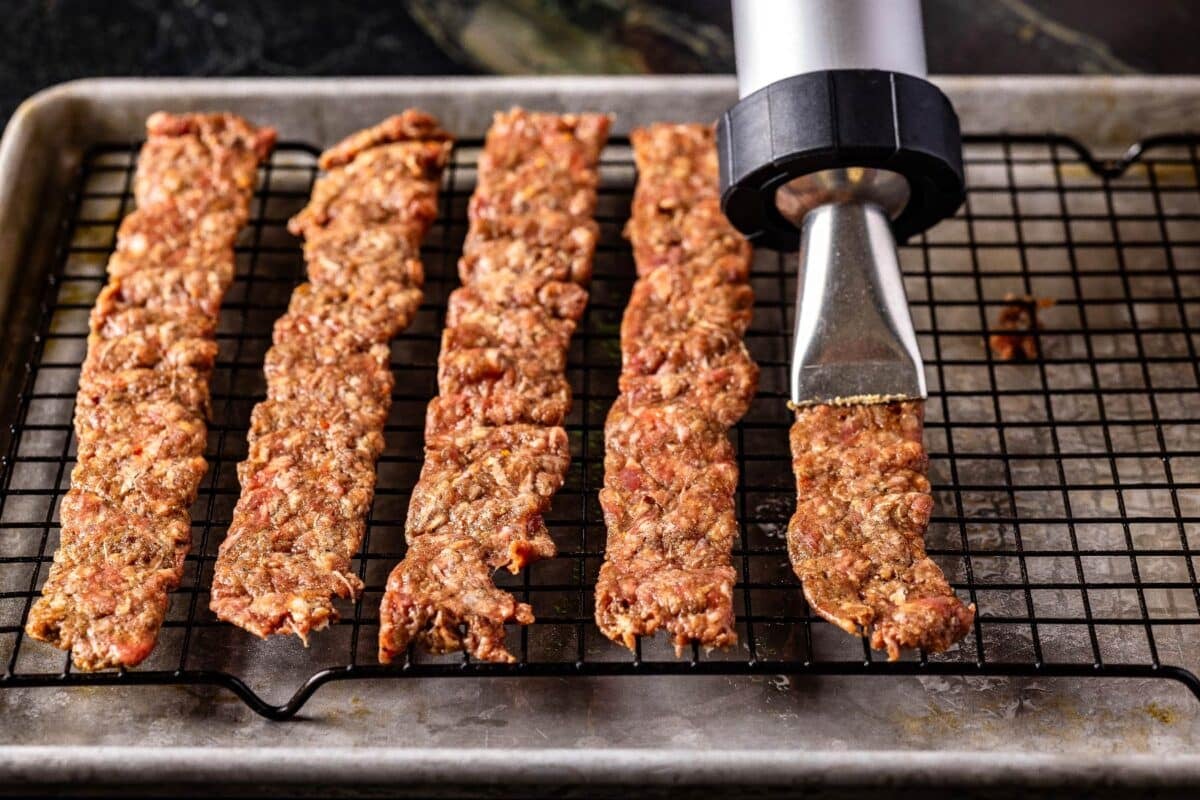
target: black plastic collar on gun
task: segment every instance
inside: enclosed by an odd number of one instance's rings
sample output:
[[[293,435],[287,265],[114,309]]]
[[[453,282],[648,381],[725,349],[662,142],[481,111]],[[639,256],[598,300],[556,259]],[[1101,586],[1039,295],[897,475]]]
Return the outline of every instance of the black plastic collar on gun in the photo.
[[[743,98],[719,119],[717,130],[723,210],[732,223],[755,244],[782,250],[797,250],[800,231],[777,210],[774,195],[779,186],[799,176],[831,168],[856,166],[886,169],[906,176],[912,193],[906,207],[890,224],[899,243],[955,213],[965,198],[960,129],[957,116],[947,97],[932,83],[910,75],[876,70],[834,70],[801,74],[775,82]]]

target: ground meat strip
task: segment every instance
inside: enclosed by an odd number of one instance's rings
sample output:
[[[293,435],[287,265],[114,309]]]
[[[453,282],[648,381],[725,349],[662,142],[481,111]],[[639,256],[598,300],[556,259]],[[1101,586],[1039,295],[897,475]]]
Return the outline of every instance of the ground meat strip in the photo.
[[[605,559],[596,586],[596,621],[607,637],[633,650],[638,637],[666,630],[679,651],[692,641],[711,648],[734,644],[732,548],[739,531],[733,506],[738,472],[726,430],[744,414],[757,388],[758,371],[741,339],[750,321],[753,293],[747,284],[751,250],[719,212],[716,155],[712,131],[707,126],[658,124],[634,132],[632,138],[639,177],[626,234],[632,242],[638,276],[621,325],[622,370],[619,381],[620,395],[609,413],[605,433],[605,480],[600,499],[608,531]]]
[[[477,185],[468,206],[470,224],[458,270],[463,286],[451,295],[438,366],[439,395],[430,404],[426,417],[424,465],[410,504],[406,528],[408,552],[391,574],[381,606],[380,660],[389,663],[414,642],[435,653],[463,650],[484,661],[513,661],[505,645],[505,624],[533,622],[532,610],[493,583],[492,572],[503,567],[515,573],[532,561],[553,556],[555,549],[542,517],[569,468],[569,447],[562,424],[571,404],[571,391],[564,374],[570,338],[585,306],[597,236],[595,221],[598,158],[607,136],[609,118],[599,114],[557,115],[514,110],[496,115],[480,158]]]
[[[152,651],[168,606],[168,593],[178,585],[190,542],[189,510],[204,474],[210,379],[217,351],[214,337],[220,303],[234,276],[234,241],[247,219],[258,168],[274,144],[274,130],[254,128],[233,114],[157,114],[147,121],[148,140],[139,154],[134,190],[137,209],[122,221],[108,266],[109,279],[91,311],[87,353],[81,370],[75,417],[77,455],[70,489],[60,505],[61,540],[41,598],[32,607],[26,631],[33,637],[71,651],[75,667],[84,670],[137,665]]]
[[[289,229],[305,238],[304,252],[309,281],[294,290],[286,313],[275,322],[272,345],[264,360],[268,397],[253,410],[247,458],[237,468],[242,490],[216,564],[210,606],[216,615],[256,635],[295,634],[303,640],[339,618],[333,598],[358,599],[363,585],[350,565],[361,546],[374,493],[376,462],[383,448],[383,428],[389,412],[394,379],[389,367],[389,340],[409,325],[421,302],[424,274],[418,249],[436,215],[438,186],[453,143],[431,115],[410,109],[351,136],[324,153],[318,162],[327,171],[314,185],[309,204],[290,221]]]
[[[942,652],[965,635],[974,620],[975,606],[965,606],[955,595],[938,566],[925,554],[924,535],[933,505],[927,473],[928,460],[922,443],[923,403],[895,402],[884,404],[835,406],[819,405],[799,409],[790,436],[799,501],[787,533],[789,553],[809,603],[818,614],[852,634],[869,636],[872,647],[887,650],[890,661],[898,658],[902,648],[919,647],[931,652]]]

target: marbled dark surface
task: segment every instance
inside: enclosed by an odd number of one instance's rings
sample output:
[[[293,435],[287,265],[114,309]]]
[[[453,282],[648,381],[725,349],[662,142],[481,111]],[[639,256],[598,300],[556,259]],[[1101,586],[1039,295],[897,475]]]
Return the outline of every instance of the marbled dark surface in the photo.
[[[732,59],[727,0],[683,2],[635,2],[631,0],[438,0],[307,2],[303,0],[183,0],[1,0],[0,29],[0,120],[5,120],[21,99],[48,85],[84,76],[422,74],[492,72],[654,72],[731,71]],[[1088,0],[924,0],[930,69],[939,73],[1200,73],[1200,49],[1196,45],[1200,4],[1191,0],[1142,0],[1135,2]]]

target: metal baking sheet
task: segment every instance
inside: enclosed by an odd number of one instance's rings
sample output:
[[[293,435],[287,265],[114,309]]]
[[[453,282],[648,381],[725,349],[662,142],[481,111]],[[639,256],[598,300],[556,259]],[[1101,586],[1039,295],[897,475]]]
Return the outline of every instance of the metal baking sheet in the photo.
[[[137,687],[133,689],[13,690],[0,691],[0,794],[83,781],[161,791],[163,781],[184,788],[215,784],[246,793],[276,780],[316,793],[321,782],[347,781],[364,791],[418,792],[499,781],[510,788],[549,793],[572,781],[656,786],[663,792],[684,784],[810,789],[821,786],[847,790],[927,782],[950,786],[974,781],[1003,793],[1004,782],[1022,778],[1083,793],[1135,783],[1177,788],[1200,776],[1198,704],[1185,689],[1170,682],[928,677],[905,678],[655,677],[622,678],[417,680],[328,686],[311,699],[301,722],[283,726],[260,720],[231,696],[211,688]],[[278,126],[286,139],[322,145],[410,103],[429,108],[460,136],[481,135],[493,110],[515,103],[546,109],[602,108],[618,111],[617,132],[654,119],[710,119],[734,98],[730,78],[565,79],[412,79],[289,81],[86,81],[48,91],[18,110],[0,147],[0,290],[5,323],[13,336],[28,325],[29,304],[16,303],[43,274],[35,266],[49,258],[67,184],[87,147],[94,142],[137,139],[146,114],[157,109],[226,108]],[[1189,80],[944,79],[968,131],[1062,132],[1110,155],[1148,134],[1199,127],[1200,82]],[[273,656],[286,663],[286,645]]]

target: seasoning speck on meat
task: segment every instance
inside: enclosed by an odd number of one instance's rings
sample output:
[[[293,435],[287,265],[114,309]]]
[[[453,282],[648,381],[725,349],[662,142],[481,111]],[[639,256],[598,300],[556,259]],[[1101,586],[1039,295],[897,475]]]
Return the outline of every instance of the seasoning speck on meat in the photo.
[[[969,632],[976,609],[959,601],[939,567],[925,553],[924,536],[933,506],[927,473],[928,459],[922,443],[924,404],[918,401],[846,406],[818,405],[798,409],[790,437],[799,504],[786,532],[790,558],[812,610],[850,634],[868,636],[872,647],[886,650],[890,660],[898,659],[902,648],[921,648],[930,652],[943,652]]]
[[[350,562],[361,547],[376,480],[375,464],[383,448],[383,427],[389,411],[394,380],[388,365],[388,341],[409,325],[422,300],[423,271],[418,249],[435,217],[438,187],[453,144],[431,115],[410,109],[369,129],[354,134],[321,155],[320,165],[328,171],[315,184],[309,204],[290,221],[290,230],[304,236],[309,282],[296,287],[286,313],[275,322],[272,346],[266,356],[267,398],[252,414],[248,456],[237,469],[242,490],[215,567],[210,607],[216,615],[261,637],[290,633],[303,639],[338,619],[334,598],[356,600],[363,587]]]
[[[463,286],[451,294],[438,364],[438,396],[430,403],[426,417],[424,465],[410,502],[406,526],[407,554],[390,575],[380,610],[379,658],[387,664],[415,643],[435,653],[463,650],[484,661],[512,662],[504,641],[506,623],[530,624],[533,610],[493,583],[492,572],[503,567],[516,574],[525,565],[556,553],[543,517],[568,468],[570,448],[562,424],[571,404],[571,393],[565,374],[568,343],[586,303],[598,230],[591,217],[596,204],[598,158],[607,136],[609,117],[600,114],[556,115],[514,110],[496,115],[480,158],[478,183],[468,206],[470,225],[458,270]]]
[[[753,294],[747,282],[751,251],[719,211],[714,133],[708,126],[660,124],[634,131],[632,139],[639,176],[627,233],[632,243],[639,277],[625,311],[620,333],[623,364],[619,382],[621,394],[610,411],[605,430],[604,487],[599,496],[608,532],[606,550],[596,587],[595,618],[603,634],[633,650],[639,637],[669,632],[678,654],[691,642],[710,648],[735,644],[732,549],[739,530],[733,506],[738,472],[726,431],[745,413],[757,388],[758,370],[741,339],[750,322]]]
[[[191,540],[188,512],[204,474],[210,378],[217,352],[214,336],[220,304],[234,276],[234,240],[246,221],[259,165],[273,148],[275,133],[230,114],[159,114],[147,120],[148,138],[139,155],[134,190],[137,209],[122,221],[108,266],[109,280],[92,307],[87,353],[81,371],[75,411],[77,454],[70,487],[60,506],[61,538],[41,597],[32,607],[26,629],[30,636],[70,651],[77,670],[137,665],[151,653],[168,608],[168,593],[178,586]]]

